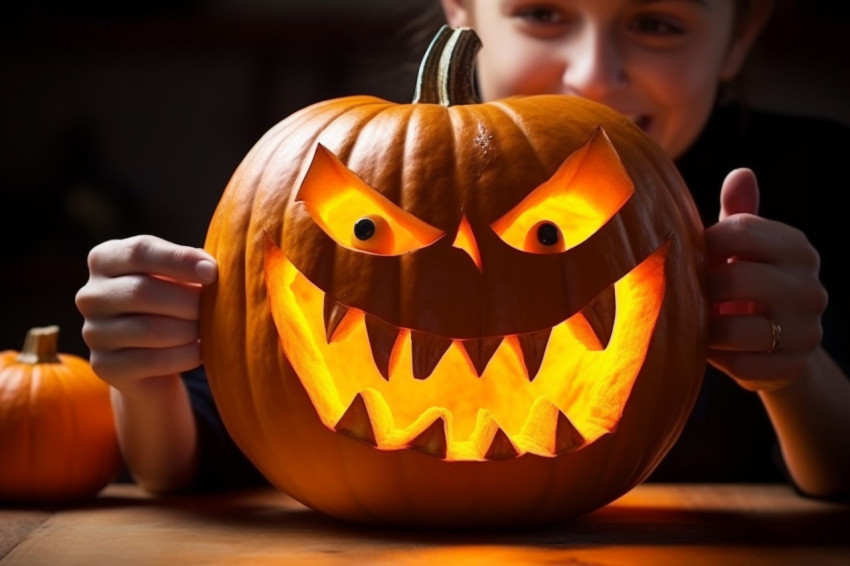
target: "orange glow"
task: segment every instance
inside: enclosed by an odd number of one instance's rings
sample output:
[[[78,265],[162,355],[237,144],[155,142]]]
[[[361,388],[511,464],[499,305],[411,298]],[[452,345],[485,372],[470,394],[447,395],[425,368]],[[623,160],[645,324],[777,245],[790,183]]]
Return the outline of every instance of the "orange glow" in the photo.
[[[564,240],[563,245],[558,251],[572,248],[586,240],[616,214],[634,192],[634,185],[604,130],[598,129],[584,146],[568,156],[552,177],[533,191],[509,212],[490,226],[508,244],[518,249],[532,253],[550,253],[554,250],[542,249],[536,243],[536,238],[530,237],[541,222],[550,222],[559,228]]]
[[[352,172],[331,152],[319,144],[307,173],[298,192],[296,200],[304,202],[308,211],[316,223],[341,246],[366,252],[387,255],[397,255],[410,252],[433,243],[443,235],[442,231],[427,224],[396,205],[364,182]],[[371,219],[375,225],[374,236],[366,240],[361,240],[354,236],[354,225],[363,218]]]
[[[414,378],[409,329],[398,329],[388,381],[377,371],[364,325],[364,312],[350,309],[341,332],[328,341],[323,316],[325,295],[297,271],[275,244],[268,240],[266,252],[266,283],[269,290],[271,309],[283,350],[304,386],[323,423],[330,428],[344,430],[384,450],[402,449],[425,442],[434,455],[450,460],[483,460],[498,442],[501,454],[514,448],[516,456],[527,452],[549,457],[584,446],[615,429],[646,356],[664,296],[664,267],[668,245],[662,246],[614,285],[617,311],[608,347],[588,349],[584,337],[575,335],[574,328],[587,326],[568,320],[552,328],[546,353],[537,374],[531,381],[524,365],[518,336],[505,336],[480,378],[473,369],[463,347],[455,340],[427,379]],[[583,439],[582,444],[558,448],[556,435],[566,428],[574,427]],[[432,434],[444,434],[445,452],[441,452]]]
[[[482,263],[480,253],[471,227],[465,215],[464,214],[459,225],[457,235],[452,246],[460,249],[466,252],[472,259],[480,271],[482,268]]]

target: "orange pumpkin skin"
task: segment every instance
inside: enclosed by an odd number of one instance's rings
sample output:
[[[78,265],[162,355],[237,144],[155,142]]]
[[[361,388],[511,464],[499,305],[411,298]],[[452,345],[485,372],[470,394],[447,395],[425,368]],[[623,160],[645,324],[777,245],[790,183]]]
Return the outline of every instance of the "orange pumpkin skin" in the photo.
[[[201,343],[211,388],[227,429],[248,457],[273,484],[316,510],[338,518],[362,522],[439,526],[530,524],[572,518],[608,504],[645,479],[675,442],[697,396],[705,366],[707,306],[702,226],[686,187],[665,153],[626,118],[601,105],[573,97],[544,95],[448,106],[434,103],[398,104],[362,95],[317,103],[283,120],[260,139],[232,176],[211,221],[205,247],[219,261],[219,281],[202,293]],[[350,409],[336,423],[323,415],[321,395],[292,367],[302,338],[279,330],[288,324],[274,295],[276,257],[287,258],[327,295],[386,324],[417,334],[459,341],[527,334],[554,324],[551,313],[576,310],[567,297],[586,297],[589,289],[605,288],[621,265],[634,266],[660,248],[663,298],[655,319],[646,332],[646,354],[618,409],[588,408],[617,417],[608,428],[570,448],[552,451],[521,448],[505,414],[499,415],[490,451],[471,458],[435,442],[421,423],[407,424],[429,442],[378,440],[361,415],[378,411],[371,396],[341,395],[340,404]],[[493,227],[534,190],[547,182],[569,157],[604,138],[609,141],[634,191],[601,232],[562,254],[528,254],[518,252],[493,236]],[[335,241],[320,227],[303,194],[320,154],[326,153],[400,208],[444,234],[418,250],[387,254],[361,253]],[[480,266],[453,242],[465,222],[476,239]],[[543,365],[533,383],[553,378],[541,375],[560,366],[557,360]],[[295,365],[302,368],[321,362],[297,359]],[[497,376],[484,372],[479,381],[497,381]],[[446,404],[458,391],[445,389]]]
[[[92,497],[118,476],[122,463],[115,430],[108,386],[95,375],[87,360],[74,355],[55,353],[57,327],[32,329],[21,352],[10,350],[0,352],[0,485],[0,500],[22,503],[70,503]]]

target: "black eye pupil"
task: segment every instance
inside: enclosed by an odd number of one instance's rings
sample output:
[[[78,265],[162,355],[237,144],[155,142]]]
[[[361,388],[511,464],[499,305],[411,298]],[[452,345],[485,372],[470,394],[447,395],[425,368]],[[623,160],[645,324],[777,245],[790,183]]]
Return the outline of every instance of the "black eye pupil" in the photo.
[[[354,226],[354,234],[356,238],[362,241],[365,241],[369,239],[375,234],[376,228],[375,224],[370,218],[362,218],[357,220]]]
[[[538,226],[537,231],[537,238],[540,243],[545,246],[553,246],[557,244],[559,240],[559,230],[554,224],[546,222]]]

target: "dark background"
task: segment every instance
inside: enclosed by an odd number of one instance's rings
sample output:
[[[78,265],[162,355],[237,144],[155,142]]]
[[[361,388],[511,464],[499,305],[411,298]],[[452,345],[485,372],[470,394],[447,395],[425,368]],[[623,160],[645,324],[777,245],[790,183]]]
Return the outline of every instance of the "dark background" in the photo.
[[[434,17],[423,33],[420,19],[438,0],[128,0],[114,3],[35,0],[8,2],[0,10],[0,188],[3,206],[0,218],[0,349],[20,349],[28,327],[60,324],[60,351],[88,356],[80,335],[82,321],[74,305],[74,295],[87,278],[86,255],[91,246],[110,238],[148,232],[184,244],[202,246],[209,219],[229,176],[253,144],[268,128],[292,112],[319,100],[353,94],[373,94],[401,103],[410,101],[417,64],[434,28]],[[741,93],[754,105],[774,110],[831,116],[850,124],[850,79],[847,40],[850,29],[850,2],[839,0],[779,0],[772,21],[743,76]]]

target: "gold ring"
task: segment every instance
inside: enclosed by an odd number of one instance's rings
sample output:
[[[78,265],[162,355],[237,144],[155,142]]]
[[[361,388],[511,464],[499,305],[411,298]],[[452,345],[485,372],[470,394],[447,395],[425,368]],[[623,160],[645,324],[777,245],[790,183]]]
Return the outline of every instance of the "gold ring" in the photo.
[[[772,320],[768,319],[771,329],[772,334],[770,347],[765,352],[769,354],[774,352],[777,348],[779,346],[782,332],[782,329],[779,323]]]

